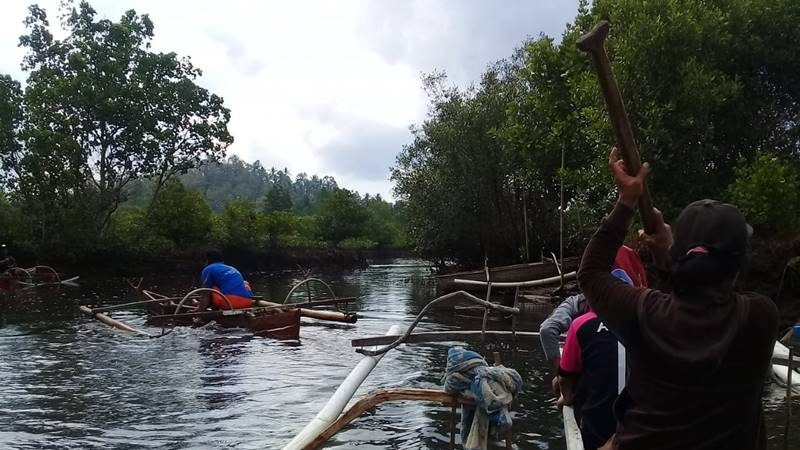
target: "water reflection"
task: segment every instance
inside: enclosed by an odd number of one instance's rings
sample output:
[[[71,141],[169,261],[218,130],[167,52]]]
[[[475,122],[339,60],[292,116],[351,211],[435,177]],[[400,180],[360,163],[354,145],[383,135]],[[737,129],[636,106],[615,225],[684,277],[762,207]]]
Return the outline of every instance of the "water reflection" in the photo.
[[[427,268],[403,266],[314,274],[330,281],[339,296],[357,296],[363,318],[356,324],[320,324],[304,319],[300,343],[258,338],[240,330],[178,328],[166,337],[150,339],[125,335],[80,316],[75,305],[133,301],[138,299],[122,279],[83,280],[79,289],[36,290],[11,298],[0,298],[0,448],[281,448],[315,415],[360,357],[350,346],[351,338],[384,334],[392,324],[408,324],[434,293]],[[358,420],[328,443],[329,448],[384,449],[449,448],[450,407],[400,402],[385,405]],[[514,408],[514,437],[519,448],[564,449],[560,418],[549,393],[548,372],[537,343],[527,343],[518,347],[506,342],[489,342],[472,346],[486,356],[498,351],[504,363],[523,374],[525,389]],[[440,388],[449,343],[402,346],[386,355],[357,395],[376,389],[401,387]],[[298,272],[248,275],[255,290],[271,300],[282,301],[292,284],[304,276]],[[450,310],[437,310],[421,322],[419,330],[480,329],[480,317],[458,317]],[[772,387],[767,398],[770,448],[783,448],[784,404],[781,390]],[[196,276],[144,280],[147,287],[167,294],[179,293],[196,284]],[[115,312],[114,316],[137,327],[147,328],[142,311]],[[795,423],[790,448],[800,448],[800,430]],[[489,323],[490,328],[507,329],[511,323],[504,319]],[[538,322],[527,319],[519,322],[520,329],[536,329]],[[304,301],[303,291],[294,301]]]

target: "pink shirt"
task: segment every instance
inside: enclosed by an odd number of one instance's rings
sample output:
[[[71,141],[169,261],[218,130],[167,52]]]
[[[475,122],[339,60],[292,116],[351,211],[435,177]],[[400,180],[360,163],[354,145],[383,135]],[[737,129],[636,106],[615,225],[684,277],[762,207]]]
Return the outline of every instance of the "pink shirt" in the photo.
[[[581,345],[577,335],[578,330],[587,322],[597,317],[597,316],[592,310],[575,319],[571,324],[566,336],[565,344],[563,350],[560,365],[560,370],[567,373],[576,374],[581,372],[583,368]]]

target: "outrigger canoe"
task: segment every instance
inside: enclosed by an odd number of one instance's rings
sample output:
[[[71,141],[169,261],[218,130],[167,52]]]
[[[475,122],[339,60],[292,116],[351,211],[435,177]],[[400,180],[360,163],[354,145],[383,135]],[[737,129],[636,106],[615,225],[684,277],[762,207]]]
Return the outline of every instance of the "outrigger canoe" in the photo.
[[[62,285],[73,286],[77,286],[78,275],[67,279],[64,274],[57,271],[49,266],[38,265],[30,268],[12,267],[1,273],[0,274],[0,290],[12,291],[19,288]]]
[[[299,339],[300,317],[307,317],[319,320],[351,323],[355,323],[358,318],[356,314],[341,311],[319,310],[313,307],[347,304],[354,301],[354,297],[336,298],[330,289],[332,298],[301,303],[286,303],[297,287],[312,281],[322,282],[316,279],[306,279],[292,289],[283,304],[268,302],[256,298],[252,308],[197,311],[199,297],[213,291],[225,298],[224,295],[212,289],[204,288],[196,289],[181,297],[171,297],[130,285],[143,295],[145,300],[135,302],[92,308],[85,306],[79,307],[83,313],[119,330],[142,335],[152,336],[149,332],[138,329],[110,317],[107,312],[135,307],[144,307],[147,313],[147,324],[163,328],[171,328],[177,326],[202,326],[212,321],[225,328],[240,328],[247,329],[258,335],[282,339]]]
[[[187,302],[182,304],[173,298],[143,289],[142,294],[148,299],[156,301],[150,303],[146,303],[148,312],[148,324],[158,326],[198,326],[213,321],[224,328],[241,328],[249,330],[258,335],[268,337],[282,339],[299,339],[300,317],[300,309],[290,306],[282,307],[256,307],[250,308],[196,312],[196,299],[191,299]]]
[[[528,263],[489,268],[489,279],[493,282],[515,283],[552,277],[559,275],[558,267],[553,262],[547,261]],[[439,275],[435,276],[438,292],[446,293],[458,290],[485,290],[485,287],[457,284],[455,280],[466,280],[483,282],[487,281],[485,268],[480,270],[466,271]],[[577,269],[580,263],[580,257],[569,257],[564,259],[562,272],[567,273]]]

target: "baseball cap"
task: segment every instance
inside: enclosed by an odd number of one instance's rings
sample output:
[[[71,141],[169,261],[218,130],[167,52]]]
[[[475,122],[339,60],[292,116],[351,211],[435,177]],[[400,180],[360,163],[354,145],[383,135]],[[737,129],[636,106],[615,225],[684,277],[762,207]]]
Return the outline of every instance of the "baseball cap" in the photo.
[[[744,217],[735,206],[717,200],[705,199],[691,203],[682,211],[673,227],[673,245],[670,251],[673,262],[679,265],[684,261],[697,254],[708,256],[708,262],[716,266],[715,271],[719,274],[732,274],[738,271],[746,262],[749,239],[752,235],[752,228],[746,221]]]

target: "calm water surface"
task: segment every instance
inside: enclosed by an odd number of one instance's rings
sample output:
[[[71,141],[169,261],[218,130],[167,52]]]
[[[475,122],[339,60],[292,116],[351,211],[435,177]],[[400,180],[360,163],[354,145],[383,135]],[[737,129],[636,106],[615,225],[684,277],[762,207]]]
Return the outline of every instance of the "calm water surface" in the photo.
[[[122,279],[95,279],[84,273],[79,288],[42,289],[0,297],[0,448],[282,448],[317,412],[361,357],[349,346],[352,338],[384,334],[392,324],[408,324],[434,293],[427,267],[408,267],[416,261],[398,260],[392,264],[355,271],[314,274],[331,282],[339,296],[358,296],[362,319],[355,325],[326,325],[304,320],[300,343],[257,338],[241,330],[179,328],[163,338],[149,339],[122,334],[79,314],[77,304],[97,305],[139,300]],[[416,403],[390,403],[361,418],[330,441],[327,448],[392,449],[448,448],[449,409]],[[504,363],[520,371],[527,385],[515,408],[514,440],[518,448],[564,449],[560,416],[549,396],[547,370],[538,344],[529,348],[474,343],[470,346],[485,355],[500,351]],[[356,395],[380,388],[403,387],[439,388],[448,344],[404,345],[386,355]],[[772,388],[767,396],[770,448],[784,448],[785,407],[780,389]],[[297,273],[247,275],[256,291],[272,299],[282,299],[291,285],[302,277]],[[480,321],[439,311],[424,320],[418,330],[480,329]],[[146,280],[143,286],[163,293],[178,294],[197,284],[190,275]],[[147,329],[142,311],[116,312],[113,317]],[[788,448],[800,448],[800,415],[795,411]],[[533,329],[539,325],[531,320],[522,326]],[[490,327],[507,328],[507,324],[492,322]]]

